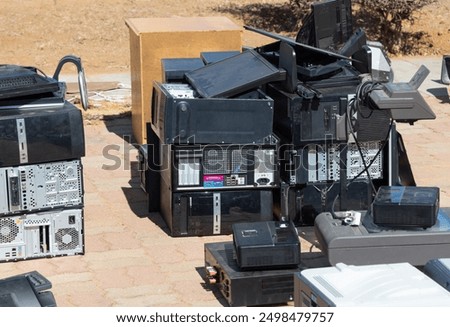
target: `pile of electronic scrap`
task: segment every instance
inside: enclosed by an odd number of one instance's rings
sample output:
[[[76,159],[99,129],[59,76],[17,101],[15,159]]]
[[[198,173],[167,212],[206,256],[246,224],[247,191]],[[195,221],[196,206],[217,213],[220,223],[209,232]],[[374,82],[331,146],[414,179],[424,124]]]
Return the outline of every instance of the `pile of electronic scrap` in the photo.
[[[286,246],[286,241],[278,241],[276,234],[265,238],[258,226],[275,222],[298,226],[314,226],[321,249],[332,265],[338,263],[364,265],[407,263],[416,266],[425,265],[428,260],[447,256],[450,251],[450,218],[439,208],[439,188],[416,186],[401,136],[396,129],[397,123],[410,123],[436,117],[418,90],[430,71],[422,65],[408,82],[394,82],[390,61],[380,43],[368,41],[363,29],[353,30],[350,0],[330,0],[314,3],[295,40],[251,27],[245,29],[274,38],[274,43],[237,52],[202,53],[200,58],[162,59],[164,82],[155,82],[152,97],[152,120],[147,129],[147,144],[141,147],[142,185],[148,195],[150,211],[160,211],[173,236],[233,234],[235,242],[205,243],[205,264],[209,281],[218,285],[230,305],[263,305],[294,298],[294,280],[281,278],[300,274],[301,265],[286,267],[268,264],[275,260],[261,242],[271,247]],[[239,261],[236,237],[241,241],[250,240],[259,246],[250,257],[256,262],[266,262],[263,266],[243,267]],[[297,304],[318,303],[306,296]],[[236,232],[238,223],[247,223],[244,231]],[[450,297],[444,295],[443,302],[449,303]],[[243,296],[242,284],[249,295]],[[356,275],[358,271],[342,269]]]

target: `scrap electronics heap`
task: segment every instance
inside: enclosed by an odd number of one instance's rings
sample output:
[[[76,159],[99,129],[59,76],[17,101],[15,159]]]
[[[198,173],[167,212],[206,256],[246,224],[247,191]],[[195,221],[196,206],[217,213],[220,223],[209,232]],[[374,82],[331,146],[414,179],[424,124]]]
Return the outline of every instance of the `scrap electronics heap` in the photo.
[[[217,285],[230,306],[266,305],[296,300],[295,305],[342,305],[342,302],[318,298],[318,289],[302,273],[306,268],[301,262],[297,227],[313,226],[322,251],[332,266],[340,262],[337,273],[366,274],[364,269],[347,269],[345,264],[382,265],[381,271],[409,271],[407,266],[396,267],[397,262],[420,267],[432,259],[447,256],[450,251],[450,218],[439,209],[439,188],[416,186],[402,139],[396,128],[397,123],[413,123],[419,120],[435,119],[435,115],[417,90],[430,71],[422,65],[409,82],[394,83],[389,59],[380,43],[368,41],[363,29],[353,30],[350,0],[330,0],[314,3],[295,40],[251,27],[245,29],[273,38],[275,42],[255,48],[246,48],[241,52],[202,52],[199,58],[180,58],[162,59],[163,82],[154,82],[151,107],[152,119],[147,128],[147,144],[140,146],[141,186],[148,194],[149,211],[160,212],[168,225],[170,236],[233,234],[233,242],[205,243],[206,280]],[[449,304],[450,294],[444,293],[434,299]],[[427,305],[424,296],[418,305]],[[326,285],[333,287],[331,278]],[[434,287],[425,282],[423,287]],[[386,292],[384,285],[379,291]]]
[[[413,123],[418,120],[435,118],[434,114],[417,89],[430,72],[423,65],[408,83],[394,83],[391,66],[381,44],[367,41],[362,28],[353,32],[350,1],[325,1],[314,4],[295,40],[250,27],[246,29],[274,38],[276,42],[256,48],[247,48],[240,52],[205,52],[198,58],[162,59],[163,82],[154,82],[152,98],[152,119],[147,129],[148,144],[141,145],[142,185],[149,195],[149,211],[160,211],[167,223],[172,236],[231,234],[232,223],[278,219],[290,221],[298,225],[313,225],[317,216],[324,212],[358,211],[368,209],[380,187],[392,185],[414,186],[415,182],[401,136],[396,130],[396,123]],[[429,222],[414,221],[416,225]]]
[[[66,100],[66,83],[59,81],[59,74],[64,64],[71,63],[77,65],[83,108],[87,108],[87,94],[84,73],[80,58],[70,55],[61,58],[53,77],[49,77],[36,68],[13,65],[0,65],[0,262],[3,262],[84,254],[84,196],[82,166],[81,158],[85,155],[85,143],[81,110]],[[0,280],[0,306],[57,306],[50,290],[52,284],[36,271]]]

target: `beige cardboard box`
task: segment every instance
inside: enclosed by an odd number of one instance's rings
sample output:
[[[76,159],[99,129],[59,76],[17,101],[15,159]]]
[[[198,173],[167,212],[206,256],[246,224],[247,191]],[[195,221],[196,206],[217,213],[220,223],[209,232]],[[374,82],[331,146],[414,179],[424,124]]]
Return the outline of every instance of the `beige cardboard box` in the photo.
[[[229,19],[225,17],[175,17],[173,18],[131,18],[126,20],[126,24],[129,28],[130,40],[130,61],[132,96],[132,124],[133,134],[137,142],[141,144],[146,144],[146,124],[151,121],[151,96],[153,80],[162,81],[161,58],[198,58],[203,51],[240,51],[242,47],[242,29]]]

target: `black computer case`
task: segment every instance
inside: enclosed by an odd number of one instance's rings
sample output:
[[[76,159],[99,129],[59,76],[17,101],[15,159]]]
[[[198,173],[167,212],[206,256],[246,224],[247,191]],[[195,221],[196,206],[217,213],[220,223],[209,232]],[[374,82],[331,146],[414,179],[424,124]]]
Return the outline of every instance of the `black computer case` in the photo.
[[[274,111],[274,131],[281,139],[283,143],[297,145],[305,145],[310,143],[345,142],[349,139],[351,132],[348,124],[351,124],[354,135],[359,142],[379,141],[386,139],[389,132],[390,122],[390,114],[388,110],[371,110],[365,107],[354,113],[348,110],[361,80],[352,74],[341,76],[337,75],[325,80],[311,81],[304,85],[295,93],[286,92],[281,84],[268,84],[266,91],[269,96],[274,99],[275,106]]]
[[[169,228],[171,236],[199,236],[228,234],[232,234],[232,225],[239,222],[260,221],[273,220],[272,206],[273,202],[272,190],[227,190],[176,192],[172,192],[171,187],[162,180],[161,185],[160,205],[161,213]]]
[[[63,107],[59,108],[18,109],[2,110],[0,117],[0,147],[2,150],[0,153],[0,167],[5,167],[26,164],[31,164],[55,161],[77,159],[85,155],[85,144],[83,123],[81,110],[69,102],[65,102]]]
[[[225,143],[245,144],[250,143],[264,143],[264,140],[272,135],[273,110],[273,100],[267,96],[260,90],[254,90],[232,98],[200,98],[188,84],[162,83],[154,82],[152,101],[152,122],[151,126],[163,144],[186,143],[194,144]]]

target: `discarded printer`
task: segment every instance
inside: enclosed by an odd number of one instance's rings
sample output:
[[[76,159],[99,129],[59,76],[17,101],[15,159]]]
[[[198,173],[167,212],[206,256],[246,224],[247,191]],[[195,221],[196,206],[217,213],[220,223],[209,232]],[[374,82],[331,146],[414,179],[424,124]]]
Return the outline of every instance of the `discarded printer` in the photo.
[[[430,260],[448,255],[450,248],[450,220],[447,209],[439,208],[439,190],[434,187],[395,186],[389,187],[384,186],[379,189],[376,197],[369,210],[360,212],[360,222],[352,224],[344,221],[346,217],[350,223],[355,215],[350,212],[325,212],[318,215],[315,221],[314,230],[322,251],[327,257],[330,264],[334,265],[339,262],[358,265],[367,264],[380,264],[402,262],[407,262],[415,266],[423,266]]]
[[[82,167],[81,159],[85,154],[85,144],[82,114],[79,108],[65,100],[66,86],[64,82],[59,81],[59,74],[64,64],[71,63],[77,65],[82,106],[87,109],[87,94],[84,73],[80,58],[73,56],[65,56],[59,62],[53,77],[49,77],[36,68],[11,65],[0,65],[0,192],[3,196],[0,200],[0,262],[80,254],[84,254],[84,220],[83,216],[84,198]]]
[[[294,305],[300,307],[351,307],[360,306],[375,307],[384,306],[422,307],[441,306],[447,307],[450,303],[450,293],[440,285],[421,271],[409,263],[401,263],[365,265],[354,266],[338,263],[335,267],[330,267],[306,269],[295,275],[294,285],[295,285]]]
[[[152,101],[152,125],[155,132],[163,143],[193,143],[197,144],[224,143],[239,144],[260,143],[272,135],[273,109],[273,100],[265,95],[257,86],[272,80],[280,78],[280,71],[253,50],[249,50],[231,57],[185,73],[189,83],[162,83],[154,82]]]

